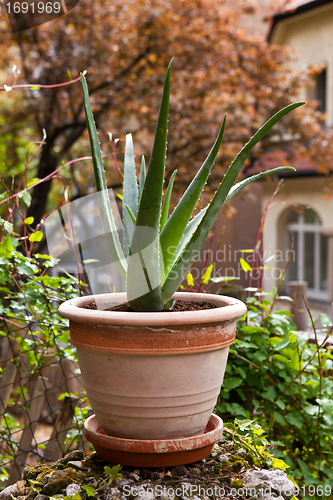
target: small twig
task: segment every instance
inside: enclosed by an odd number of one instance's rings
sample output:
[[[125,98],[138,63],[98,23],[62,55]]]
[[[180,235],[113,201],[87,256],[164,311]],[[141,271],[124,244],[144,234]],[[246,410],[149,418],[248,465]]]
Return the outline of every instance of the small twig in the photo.
[[[0,91],[6,91],[14,89],[20,89],[27,88],[31,90],[32,89],[49,88],[56,88],[70,85],[77,82],[81,80],[81,76],[80,76],[75,79],[70,81],[59,84],[48,85],[34,84],[22,84],[11,86],[7,86],[7,85],[0,87]]]

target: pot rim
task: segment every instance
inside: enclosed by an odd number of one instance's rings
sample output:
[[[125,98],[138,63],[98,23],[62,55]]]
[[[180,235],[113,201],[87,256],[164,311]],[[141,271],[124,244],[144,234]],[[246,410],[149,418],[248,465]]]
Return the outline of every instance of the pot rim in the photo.
[[[71,299],[63,303],[59,308],[59,314],[63,317],[78,323],[122,325],[162,326],[177,325],[203,324],[234,320],[243,316],[247,310],[246,306],[241,300],[226,296],[212,294],[188,292],[177,292],[171,297],[180,300],[198,302],[207,301],[217,306],[216,308],[193,311],[174,311],[152,312],[132,312],[110,311],[101,309],[96,310],[86,309],[79,307],[97,300],[100,306],[104,304],[110,306],[110,298],[115,305],[127,302],[127,297],[125,292],[85,296]]]

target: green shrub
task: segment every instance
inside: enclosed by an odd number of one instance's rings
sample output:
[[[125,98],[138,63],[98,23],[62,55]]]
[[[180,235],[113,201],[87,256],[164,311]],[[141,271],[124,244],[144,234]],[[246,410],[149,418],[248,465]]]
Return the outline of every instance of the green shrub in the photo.
[[[224,381],[216,411],[226,420],[232,419],[236,416],[256,420],[267,432],[267,438],[275,447],[275,456],[284,460],[290,467],[288,471],[298,483],[305,488],[303,498],[314,498],[308,490],[309,485],[329,485],[333,488],[333,435],[332,431],[333,417],[333,358],[331,348],[318,340],[316,331],[314,342],[309,342],[309,334],[297,331],[288,311],[273,311],[271,301],[259,298],[262,294],[258,292],[248,300],[248,311],[246,319],[240,324],[235,343],[231,347]],[[327,316],[322,315],[321,321],[326,327],[326,341],[330,333],[331,323]]]
[[[0,377],[9,360],[17,366],[19,376],[10,397],[0,428],[1,438],[0,454],[3,466],[10,462],[17,452],[18,430],[24,427],[20,415],[28,413],[32,397],[28,389],[42,369],[48,365],[58,363],[59,367],[65,358],[76,361],[76,352],[70,341],[67,321],[60,317],[58,309],[60,303],[79,294],[83,286],[77,279],[63,272],[64,277],[52,276],[52,269],[59,261],[48,255],[34,252],[34,245],[42,239],[43,231],[30,229],[31,219],[24,219],[24,211],[30,199],[27,195],[18,202],[12,193],[8,193],[7,199],[3,196],[5,208],[2,213],[7,215],[6,219],[0,217]],[[75,447],[79,437],[73,435],[70,442],[65,443],[67,448]],[[75,415],[77,435],[82,427],[79,416]],[[0,474],[0,480],[6,480],[8,473],[3,467]],[[24,224],[24,236],[19,235],[21,230],[19,220]],[[47,404],[50,414],[56,409]],[[76,412],[83,411],[78,407]]]

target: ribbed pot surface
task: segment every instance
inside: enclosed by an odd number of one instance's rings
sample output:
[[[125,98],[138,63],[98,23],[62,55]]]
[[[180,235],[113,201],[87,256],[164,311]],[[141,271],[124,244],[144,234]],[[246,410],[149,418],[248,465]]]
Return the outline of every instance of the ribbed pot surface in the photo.
[[[99,422],[106,433],[116,437],[143,439],[167,439],[200,435],[206,427],[217,400],[225,371],[229,346],[235,338],[236,319],[245,313],[246,306],[236,299],[214,295],[186,293],[177,293],[174,298],[197,302],[206,301],[216,304],[217,308],[192,312],[126,313],[83,309],[77,306],[94,301],[94,295],[68,301],[60,307],[60,314],[70,319],[71,342],[77,347],[79,363],[85,388],[91,405]],[[108,294],[97,297],[98,304],[126,302],[126,294]]]

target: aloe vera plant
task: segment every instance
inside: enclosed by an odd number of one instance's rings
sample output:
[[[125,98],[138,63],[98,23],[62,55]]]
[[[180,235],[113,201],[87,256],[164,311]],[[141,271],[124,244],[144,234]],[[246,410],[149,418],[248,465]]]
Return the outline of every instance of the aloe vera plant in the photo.
[[[209,205],[192,218],[193,212],[205,185],[221,145],[225,128],[225,117],[216,140],[208,156],[171,214],[168,219],[170,197],[176,172],[172,175],[163,201],[163,192],[166,152],[167,148],[167,128],[169,109],[171,62],[167,70],[150,161],[146,175],[144,158],[141,163],[141,169],[138,183],[134,158],[132,138],[130,134],[126,135],[123,190],[123,213],[124,241],[123,248],[120,242],[109,201],[99,141],[90,105],[88,89],[84,75],[81,75],[85,109],[91,146],[96,184],[99,197],[104,229],[112,258],[121,274],[126,280],[128,303],[134,311],[159,311],[172,308],[172,296],[181,284],[198,254],[223,205],[233,196],[247,185],[264,177],[283,170],[295,170],[291,167],[281,167],[260,173],[235,184],[236,179],[244,163],[255,146],[279,119],[295,108],[301,106],[305,102],[296,102],[282,109],[267,121],[254,135],[237,155],[230,165]]]

